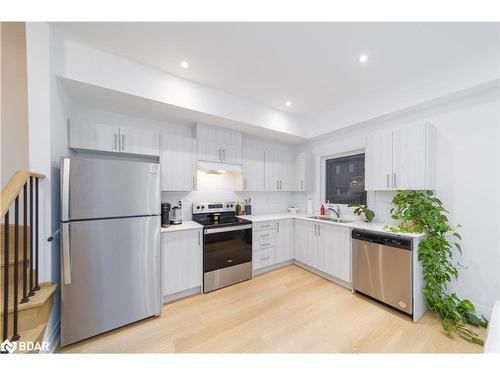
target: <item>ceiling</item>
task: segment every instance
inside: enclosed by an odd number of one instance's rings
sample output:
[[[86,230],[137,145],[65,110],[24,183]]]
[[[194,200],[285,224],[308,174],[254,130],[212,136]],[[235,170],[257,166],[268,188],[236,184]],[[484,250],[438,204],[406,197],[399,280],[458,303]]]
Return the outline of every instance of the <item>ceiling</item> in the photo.
[[[310,117],[334,107],[336,103],[389,87],[396,81],[403,80],[431,69],[443,68],[466,54],[498,43],[498,25],[494,23],[126,23],[94,23],[51,23],[51,25],[71,39],[84,44],[155,68],[165,72],[219,89],[292,114]],[[368,55],[368,61],[362,65],[358,59],[361,54]],[[183,69],[180,65],[181,60],[189,61],[189,69]],[[293,103],[289,108],[284,105],[287,99]]]

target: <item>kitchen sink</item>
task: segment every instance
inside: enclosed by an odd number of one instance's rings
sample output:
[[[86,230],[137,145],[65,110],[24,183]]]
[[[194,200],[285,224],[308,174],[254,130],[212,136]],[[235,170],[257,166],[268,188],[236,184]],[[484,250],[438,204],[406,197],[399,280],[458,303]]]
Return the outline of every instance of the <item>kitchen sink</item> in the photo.
[[[338,218],[323,216],[311,216],[306,218],[314,219],[318,220],[335,222],[342,223],[349,223],[353,221],[351,220],[349,220]]]

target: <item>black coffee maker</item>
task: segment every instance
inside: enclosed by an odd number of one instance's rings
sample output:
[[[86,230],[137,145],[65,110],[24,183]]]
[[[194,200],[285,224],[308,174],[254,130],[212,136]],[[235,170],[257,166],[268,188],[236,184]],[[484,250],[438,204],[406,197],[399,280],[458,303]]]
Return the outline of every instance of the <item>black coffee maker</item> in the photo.
[[[162,203],[161,206],[161,226],[165,228],[170,226],[170,215],[171,207],[170,203]]]

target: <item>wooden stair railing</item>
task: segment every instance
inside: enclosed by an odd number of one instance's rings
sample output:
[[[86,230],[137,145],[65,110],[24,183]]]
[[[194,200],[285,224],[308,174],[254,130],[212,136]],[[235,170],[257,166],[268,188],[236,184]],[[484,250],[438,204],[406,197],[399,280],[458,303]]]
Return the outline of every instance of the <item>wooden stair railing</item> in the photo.
[[[17,171],[2,191],[1,195],[0,218],[4,218],[1,227],[0,256],[0,277],[1,309],[2,344],[6,340],[13,342],[20,340],[24,329],[26,336],[30,336],[35,331],[43,334],[45,327],[42,322],[34,321],[30,322],[41,310],[34,311],[30,313],[26,311],[35,308],[40,308],[47,301],[45,310],[50,309],[55,288],[55,284],[45,283],[40,286],[38,273],[39,247],[39,180],[46,177],[42,174],[25,171]],[[19,327],[19,318],[20,310],[23,320]],[[42,289],[40,297],[34,297]],[[44,317],[48,318],[48,314],[44,313]],[[9,351],[2,350],[2,354]],[[10,223],[13,215],[13,224]],[[22,207],[22,213],[20,209],[20,203]],[[25,339],[34,337],[22,337]],[[20,225],[20,215],[22,220]]]

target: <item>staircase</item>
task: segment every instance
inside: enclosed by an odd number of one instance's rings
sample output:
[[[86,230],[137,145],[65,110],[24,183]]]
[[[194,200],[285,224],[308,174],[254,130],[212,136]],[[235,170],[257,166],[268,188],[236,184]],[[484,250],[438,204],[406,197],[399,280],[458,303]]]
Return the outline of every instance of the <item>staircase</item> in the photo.
[[[39,283],[38,268],[39,250],[38,246],[39,230],[39,182],[45,176],[32,172],[20,171],[15,174],[1,193],[1,217],[3,221],[0,227],[0,317],[2,353],[9,353],[9,349],[15,346],[16,350],[10,352],[17,353],[28,353],[39,352],[43,347],[42,342],[52,307],[54,293],[57,287],[55,283]]]

